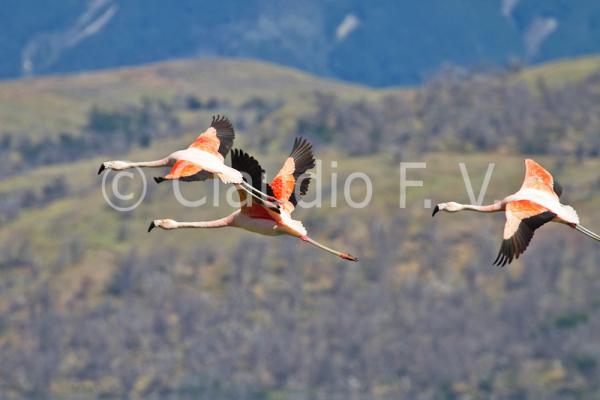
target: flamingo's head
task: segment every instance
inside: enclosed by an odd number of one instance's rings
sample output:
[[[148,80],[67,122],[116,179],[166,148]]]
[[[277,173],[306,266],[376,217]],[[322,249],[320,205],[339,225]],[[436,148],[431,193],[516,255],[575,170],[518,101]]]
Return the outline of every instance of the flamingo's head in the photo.
[[[152,221],[148,229],[148,232],[157,227],[166,230],[175,229],[177,224],[176,221],[169,219],[160,219]]]
[[[432,216],[435,216],[439,211],[452,212],[456,212],[461,210],[461,207],[459,203],[453,202],[448,202],[446,203],[440,203],[436,205],[433,211]]]
[[[123,161],[108,161],[103,163],[102,163],[98,172],[98,174],[99,174],[106,169],[117,170],[122,170],[127,168],[129,164]]]

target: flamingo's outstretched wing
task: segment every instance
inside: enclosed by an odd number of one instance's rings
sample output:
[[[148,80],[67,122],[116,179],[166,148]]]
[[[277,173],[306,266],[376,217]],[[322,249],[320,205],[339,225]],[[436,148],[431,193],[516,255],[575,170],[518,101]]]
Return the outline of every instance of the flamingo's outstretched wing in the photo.
[[[231,153],[231,159],[232,167],[242,173],[244,180],[252,185],[256,190],[263,191],[264,171],[257,160],[242,150],[238,149],[234,149]],[[247,212],[251,206],[251,203],[248,198],[248,193],[240,187],[237,189],[242,207],[242,212]],[[251,198],[253,202],[261,202],[257,199]]]
[[[198,136],[194,142],[189,147],[214,153],[219,153],[225,158],[232,146],[235,136],[234,128],[231,122],[224,116],[217,115],[212,117],[211,125],[205,132]]]
[[[562,195],[563,190],[562,186],[555,181],[551,173],[546,170],[539,164],[532,159],[525,160],[526,170],[525,178],[521,189],[535,189],[547,192],[554,196],[559,197]]]
[[[197,164],[184,160],[177,160],[172,167],[168,174],[163,178],[157,177],[153,179],[158,183],[159,183],[165,180],[200,181],[202,181],[213,177],[212,174],[202,170]]]
[[[244,176],[244,180],[251,184],[256,190],[262,190],[262,187],[264,179],[264,170],[256,159],[240,149],[234,149],[231,154],[231,158],[232,168],[233,168],[241,172]]]
[[[227,118],[217,115],[213,116],[211,126],[205,132],[198,136],[194,142],[189,147],[215,154],[224,158],[227,154],[232,146],[235,135],[233,126]],[[158,182],[165,180],[202,181],[213,177],[213,175],[202,170],[203,166],[191,161],[183,160],[177,160],[168,174],[163,178],[154,178]]]
[[[312,146],[305,138],[296,138],[290,155],[285,161],[283,166],[271,183],[268,189],[276,198],[282,201],[290,201],[294,206],[297,204],[296,191],[298,195],[305,195],[308,189],[310,181],[310,177],[304,175],[308,169],[315,168],[315,161],[312,150]],[[295,188],[299,182],[299,189]]]
[[[556,195],[560,198],[562,195],[564,190],[562,185],[560,184],[555,180],[554,179],[553,185],[553,189]]]
[[[508,203],[506,207],[506,222],[504,230],[503,241],[499,253],[493,265],[504,266],[519,258],[519,257],[527,248],[534,235],[535,230],[554,219],[557,215],[541,206],[531,201],[523,200]]]

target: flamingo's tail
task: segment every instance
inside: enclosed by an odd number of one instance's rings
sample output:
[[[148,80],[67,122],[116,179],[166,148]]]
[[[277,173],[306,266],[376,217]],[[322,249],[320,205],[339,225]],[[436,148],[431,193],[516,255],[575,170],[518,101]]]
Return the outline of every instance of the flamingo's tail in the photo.
[[[231,183],[236,184],[240,184],[243,182],[243,178],[242,174],[238,171],[232,168],[226,166],[223,170],[217,173],[216,174],[223,183],[227,184]]]

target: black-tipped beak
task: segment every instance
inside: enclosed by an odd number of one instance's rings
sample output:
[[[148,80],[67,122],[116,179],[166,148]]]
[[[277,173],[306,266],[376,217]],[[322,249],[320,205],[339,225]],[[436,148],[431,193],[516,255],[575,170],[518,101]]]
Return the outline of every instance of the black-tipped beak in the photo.
[[[106,168],[104,164],[101,164],[101,165],[98,171],[98,175],[100,175]]]
[[[152,221],[148,228],[148,232],[152,231],[156,226],[154,222],[155,221]]]
[[[440,209],[438,205],[437,204],[433,210],[432,215],[433,218],[440,210]]]
[[[156,183],[158,184],[166,180],[165,178],[159,177],[155,177],[153,178]]]
[[[341,258],[349,261],[358,262],[359,260],[358,258],[351,255],[347,253],[342,253],[340,256]]]

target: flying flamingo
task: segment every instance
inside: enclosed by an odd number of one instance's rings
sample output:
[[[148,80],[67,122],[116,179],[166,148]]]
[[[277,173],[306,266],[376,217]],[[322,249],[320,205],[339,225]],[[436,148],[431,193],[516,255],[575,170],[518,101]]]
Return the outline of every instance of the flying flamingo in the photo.
[[[105,169],[120,170],[137,167],[171,167],[170,172],[164,177],[155,177],[154,180],[158,183],[168,180],[199,181],[217,177],[224,183],[231,183],[243,186],[253,197],[257,197],[256,189],[244,181],[241,173],[225,164],[224,159],[231,148],[235,137],[234,127],[227,117],[213,116],[211,125],[206,131],[199,135],[187,149],[177,151],[162,159],[142,162],[114,161],[108,161],[101,164],[98,174],[102,173]],[[272,197],[258,191],[258,195],[265,197],[269,201],[276,200]]]
[[[290,217],[297,203],[297,197],[306,194],[310,181],[310,177],[301,177],[307,170],[314,167],[315,163],[310,142],[297,137],[290,155],[277,175],[267,187],[267,193],[272,193],[281,203],[281,207],[277,209],[265,206],[261,200],[253,201],[247,197],[246,191],[242,190],[237,185],[241,207],[230,215],[220,219],[206,222],[179,222],[169,219],[154,220],[149,227],[149,233],[155,226],[167,230],[182,228],[211,228],[234,227],[269,236],[286,235],[296,237],[321,249],[350,261],[359,261],[356,257],[344,252],[339,252],[319,243],[308,236],[306,230],[301,221],[294,220]],[[247,174],[251,178],[252,184],[257,190],[261,189],[264,171],[257,160],[241,150],[232,150],[232,167]]]
[[[477,205],[465,205],[454,202],[443,203],[437,204],[433,211],[433,217],[440,211],[455,212],[466,210],[481,212],[496,212],[505,211],[506,217],[502,244],[494,265],[504,266],[516,259],[525,251],[534,235],[535,230],[549,222],[555,222],[567,225],[600,242],[600,236],[594,233],[581,225],[576,211],[570,206],[561,204],[559,199],[563,190],[550,173],[533,160],[528,159],[525,161],[526,167],[526,174],[523,185],[519,191],[494,204],[481,206]]]

